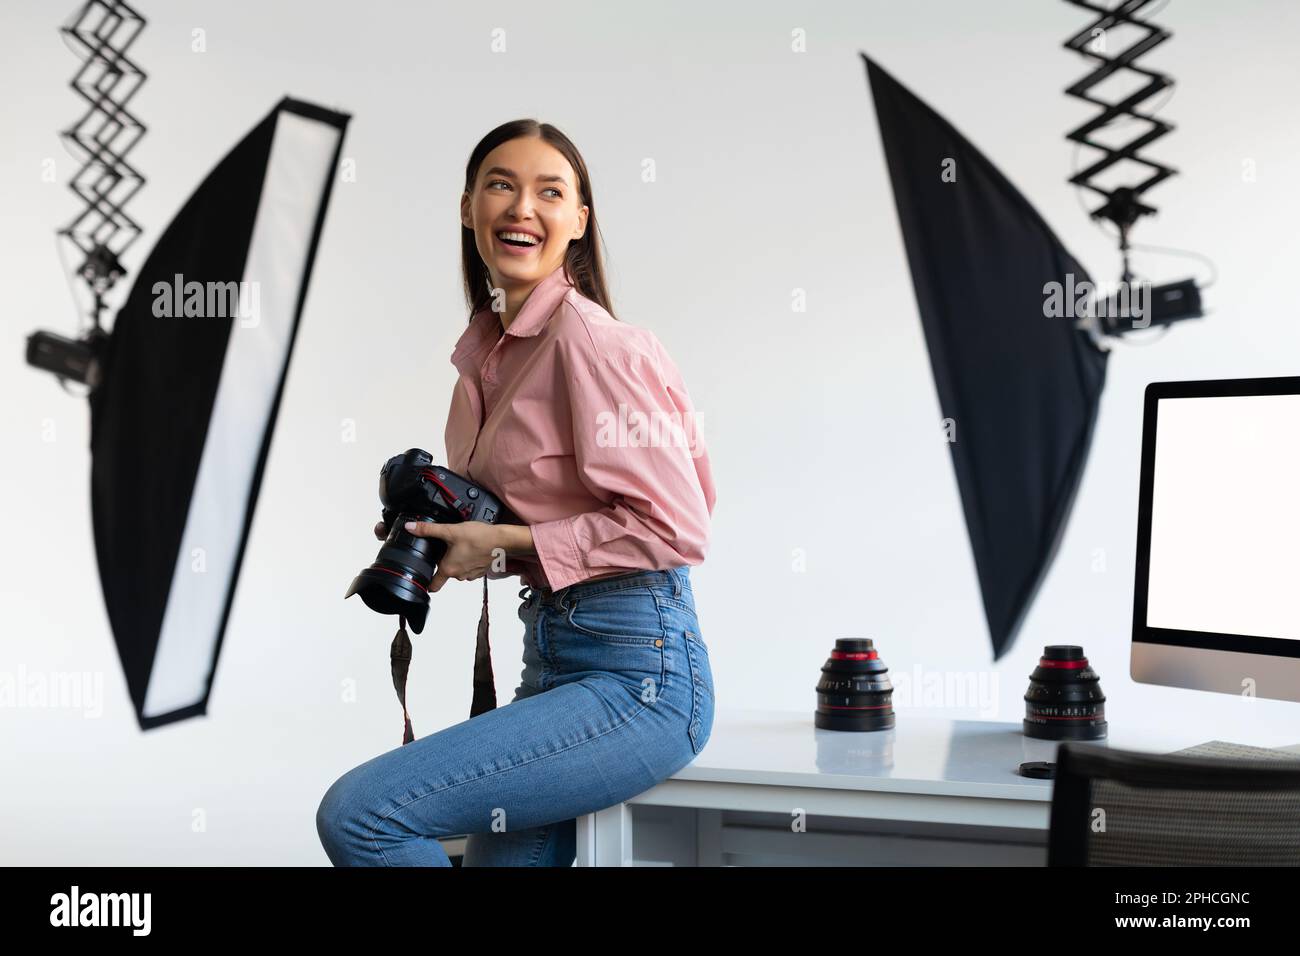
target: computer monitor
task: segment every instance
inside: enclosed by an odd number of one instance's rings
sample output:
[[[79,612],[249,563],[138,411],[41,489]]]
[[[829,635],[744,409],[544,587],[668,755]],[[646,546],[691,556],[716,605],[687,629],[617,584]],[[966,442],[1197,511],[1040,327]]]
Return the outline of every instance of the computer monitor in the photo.
[[[1153,383],[1145,391],[1131,662],[1131,677],[1139,682],[1300,702],[1300,377]]]

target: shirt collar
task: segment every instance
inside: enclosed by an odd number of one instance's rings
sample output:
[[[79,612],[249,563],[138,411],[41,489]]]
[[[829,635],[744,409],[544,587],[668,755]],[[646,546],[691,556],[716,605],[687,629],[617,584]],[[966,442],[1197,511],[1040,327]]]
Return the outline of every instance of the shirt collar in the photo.
[[[573,287],[565,273],[565,266],[563,262],[531,291],[505,334],[520,337],[533,337],[542,330],[566,293]],[[501,325],[499,315],[488,306],[475,314],[469,325],[456,344],[450,361],[458,368],[486,347],[496,343]]]

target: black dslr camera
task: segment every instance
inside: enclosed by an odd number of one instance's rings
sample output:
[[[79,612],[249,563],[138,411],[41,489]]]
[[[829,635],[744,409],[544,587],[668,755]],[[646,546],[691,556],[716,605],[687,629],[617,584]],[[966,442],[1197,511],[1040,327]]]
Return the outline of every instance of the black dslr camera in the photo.
[[[373,564],[356,576],[344,598],[359,594],[366,605],[379,613],[402,615],[418,635],[423,629],[429,605],[428,588],[448,545],[440,539],[416,537],[403,528],[407,521],[451,523],[474,520],[495,524],[521,524],[518,518],[489,491],[444,467],[434,464],[430,453],[414,447],[388,460],[381,470],[379,487],[383,521],[390,531]]]

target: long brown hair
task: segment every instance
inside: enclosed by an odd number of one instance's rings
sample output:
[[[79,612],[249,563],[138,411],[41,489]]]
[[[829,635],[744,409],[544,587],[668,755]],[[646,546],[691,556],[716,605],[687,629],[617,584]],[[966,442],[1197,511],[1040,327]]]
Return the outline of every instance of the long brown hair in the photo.
[[[483,137],[472,151],[466,167],[465,191],[472,195],[479,168],[487,155],[500,144],[516,138],[528,136],[539,137],[562,153],[574,169],[578,179],[579,205],[588,205],[587,227],[582,238],[570,241],[563,265],[568,278],[580,293],[600,305],[615,318],[606,283],[599,239],[599,229],[589,174],[582,156],[568,137],[556,127],[530,119],[519,119],[502,124]],[[462,224],[462,268],[466,300],[470,308],[470,319],[491,303],[490,274],[477,249],[474,230]]]

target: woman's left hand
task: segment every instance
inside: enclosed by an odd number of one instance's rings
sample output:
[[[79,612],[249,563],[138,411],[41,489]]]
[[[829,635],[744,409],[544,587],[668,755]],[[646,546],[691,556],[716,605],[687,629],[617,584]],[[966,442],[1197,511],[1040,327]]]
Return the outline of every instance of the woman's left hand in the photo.
[[[428,589],[432,593],[437,592],[448,579],[475,580],[485,575],[496,557],[504,558],[505,553],[501,543],[498,526],[474,520],[451,524],[428,522],[406,522],[405,529],[414,536],[441,539],[449,544]]]

